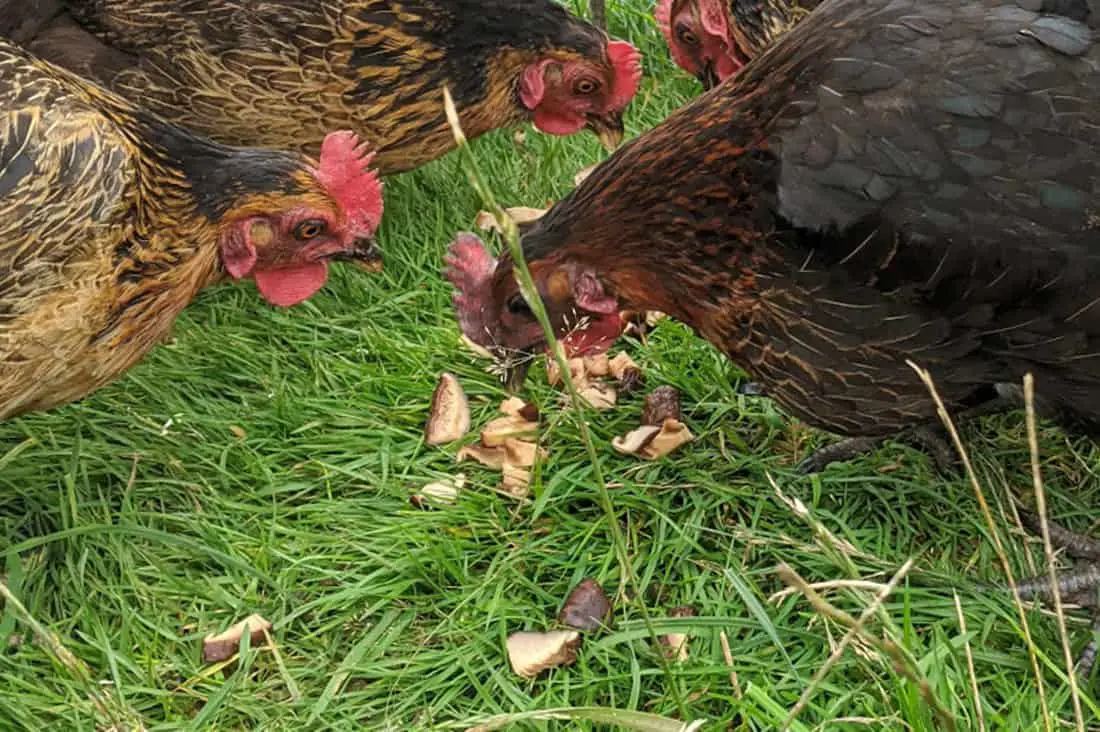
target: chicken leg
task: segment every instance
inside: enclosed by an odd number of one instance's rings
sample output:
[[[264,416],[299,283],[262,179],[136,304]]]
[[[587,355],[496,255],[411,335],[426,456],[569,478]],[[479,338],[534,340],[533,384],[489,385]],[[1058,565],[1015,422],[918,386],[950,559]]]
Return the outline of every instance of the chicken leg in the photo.
[[[798,464],[798,471],[805,474],[819,472],[831,463],[849,460],[877,449],[885,440],[894,439],[909,443],[923,450],[930,455],[941,473],[948,474],[956,471],[959,465],[955,450],[944,428],[938,425],[927,424],[911,427],[893,436],[881,437],[851,437],[819,448]],[[995,396],[954,416],[953,421],[958,424],[1020,408],[1023,404],[1022,389],[1012,384],[996,384]],[[1041,400],[1036,399],[1035,407],[1038,416],[1054,416],[1054,409]]]
[[[1076,665],[1076,670],[1080,678],[1085,679],[1090,675],[1098,650],[1097,635],[1100,631],[1100,540],[1073,532],[1049,520],[1048,527],[1052,544],[1064,550],[1067,555],[1081,561],[1071,569],[1058,574],[1057,585],[1062,601],[1072,603],[1091,610],[1093,614],[1092,637],[1079,656]],[[1052,601],[1053,595],[1048,576],[1044,574],[1021,580],[1017,585],[1019,596],[1025,600],[1039,598],[1045,601]],[[1024,528],[1033,533],[1041,533],[1041,525],[1038,516],[1022,509],[1017,510]]]
[[[798,464],[797,470],[801,473],[808,474],[819,472],[831,463],[846,461],[873,451],[888,439],[896,439],[903,442],[907,442],[929,454],[939,471],[946,474],[953,472],[958,464],[953,448],[942,429],[926,425],[905,430],[894,437],[851,437],[819,448]]]

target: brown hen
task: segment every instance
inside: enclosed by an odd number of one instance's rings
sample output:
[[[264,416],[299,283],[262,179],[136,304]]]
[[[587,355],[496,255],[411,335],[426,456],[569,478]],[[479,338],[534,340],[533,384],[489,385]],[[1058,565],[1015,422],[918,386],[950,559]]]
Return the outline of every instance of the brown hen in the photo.
[[[95,80],[168,119],[224,143],[317,151],[325,132],[335,126],[353,129],[378,152],[374,163],[383,174],[411,169],[444,155],[454,144],[443,112],[442,89],[449,86],[469,137],[531,120],[542,131],[559,136],[592,129],[609,149],[618,145],[623,135],[623,112],[638,88],[641,58],[629,43],[609,40],[604,33],[550,0],[339,0],[331,3],[318,0],[67,0],[68,13],[54,15],[41,8],[16,39],[44,57]]]
[[[1094,429],[1100,424],[1100,207],[1100,43],[1086,21],[1096,21],[1084,1],[1060,3],[1072,16],[1030,11],[1005,0],[829,0],[736,76],[615,154],[525,233],[522,245],[552,315],[577,348],[604,347],[617,336],[622,309],[657,309],[679,319],[726,352],[791,413],[818,427],[848,436],[876,439],[937,421],[933,404],[907,359],[929,368],[950,409],[963,411],[994,399],[998,384],[1018,382],[1026,372],[1034,372],[1040,392],[1064,419]],[[522,350],[541,347],[542,333],[519,293],[507,258],[497,265],[474,237],[461,237],[450,254],[459,320],[470,339],[489,347]]]
[[[828,0],[740,72],[610,158],[523,235],[523,250],[552,321],[573,351],[606,348],[621,329],[621,309],[658,309],[686,323],[739,364],[791,413],[820,428],[851,436],[863,447],[903,430],[937,424],[934,402],[907,360],[929,369],[949,409],[958,413],[982,411],[1030,371],[1051,414],[1071,425],[1100,433],[1100,54],[1096,0]],[[459,322],[468,338],[505,355],[542,348],[543,334],[518,289],[507,257],[496,263],[475,236],[463,235],[449,256]],[[1096,596],[1100,566],[1090,565],[1059,577],[1063,597]],[[1096,541],[1065,534],[1062,541],[1071,554],[1093,562],[1100,554]],[[1029,593],[1050,591],[1045,578],[1019,584]],[[813,470],[838,455],[828,451],[807,464]]]
[[[119,377],[164,337],[176,317],[201,289],[227,273],[234,278],[253,278],[262,297],[284,307],[304,300],[324,284],[329,259],[377,259],[372,237],[382,212],[381,187],[353,133],[343,132],[327,136],[317,166],[295,153],[227,147],[206,141],[164,122],[73,75],[0,40],[0,419],[77,400]]]
[[[673,59],[681,68],[695,76],[708,90],[738,72],[742,67],[817,6],[822,0],[659,0],[655,12],[658,23],[669,47]]]

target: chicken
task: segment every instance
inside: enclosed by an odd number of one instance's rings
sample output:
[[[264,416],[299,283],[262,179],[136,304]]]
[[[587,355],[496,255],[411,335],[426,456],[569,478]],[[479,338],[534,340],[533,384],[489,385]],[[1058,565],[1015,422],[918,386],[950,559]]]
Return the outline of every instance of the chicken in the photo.
[[[742,67],[818,5],[822,0],[659,0],[655,14],[674,61],[683,69],[696,76],[707,90],[738,72]]]
[[[449,86],[469,138],[495,129],[532,121],[537,129],[556,136],[592,129],[609,150],[619,145],[623,135],[623,112],[637,91],[641,74],[640,55],[628,42],[610,41],[604,33],[550,0],[235,0],[65,0],[69,12],[45,21],[40,8],[35,22],[7,22],[24,30],[14,39],[49,60],[88,77],[173,122],[227,144],[280,147],[315,154],[326,131],[335,126],[353,129],[376,151],[375,166],[383,175],[415,168],[447,153],[455,145],[443,112],[443,88]]]
[[[116,379],[162,339],[179,313],[201,289],[227,274],[234,279],[253,278],[261,296],[275,305],[289,306],[308,298],[324,284],[329,259],[376,260],[377,251],[371,238],[382,215],[381,185],[355,135],[339,131],[326,137],[316,165],[294,152],[231,148],[203,140],[11,45],[0,40],[0,419],[77,400]]]
[[[725,352],[789,412],[817,427],[868,442],[938,422],[934,404],[908,360],[929,370],[949,410],[963,413],[996,404],[996,393],[1030,373],[1053,416],[1096,435],[1100,426],[1100,113],[1100,44],[1096,0],[1015,2],[1011,0],[827,0],[738,74],[618,151],[523,234],[522,249],[552,323],[574,354],[606,348],[618,334],[623,309],[658,309],[680,320]],[[475,236],[459,235],[448,256],[458,321],[467,337],[509,359],[544,347],[543,333],[517,286],[509,257],[495,261]],[[1100,584],[1096,566],[1063,575],[1059,583],[1066,597]]]
[[[828,0],[742,72],[617,152],[525,232],[522,246],[553,320],[574,349],[606,348],[619,334],[622,310],[658,310],[678,319],[723,350],[790,413],[823,430],[874,441],[938,421],[933,404],[907,359],[929,368],[948,407],[958,412],[995,401],[999,385],[1015,383],[1032,371],[1041,394],[1061,419],[1094,431],[1100,423],[1100,96],[1100,48],[1084,3],[1065,3],[1077,16],[1041,14],[1005,0]],[[459,322],[469,339],[503,353],[542,348],[543,334],[517,287],[508,258],[496,263],[475,237],[463,234],[452,247],[449,260]]]

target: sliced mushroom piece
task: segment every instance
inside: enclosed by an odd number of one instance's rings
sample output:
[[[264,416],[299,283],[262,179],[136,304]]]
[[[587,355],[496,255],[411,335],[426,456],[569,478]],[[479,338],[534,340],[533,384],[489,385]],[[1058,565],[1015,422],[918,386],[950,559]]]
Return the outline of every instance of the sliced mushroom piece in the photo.
[[[533,436],[537,431],[537,423],[528,420],[521,416],[516,415],[497,418],[489,422],[481,431],[481,439],[484,446],[495,447],[503,445],[507,440]]]
[[[462,438],[470,430],[471,418],[468,401],[456,376],[450,373],[445,372],[440,375],[438,383],[432,397],[428,420],[425,426],[425,437],[427,444],[436,445],[448,443]]]
[[[533,466],[538,459],[546,457],[546,451],[538,447],[537,443],[516,439],[507,439],[502,446],[505,452],[505,463],[513,466],[526,468]]]
[[[626,352],[621,352],[609,361],[609,372],[618,382],[618,388],[621,393],[629,393],[641,387],[644,382],[643,372]]]
[[[616,450],[625,454],[637,455],[646,447],[650,444],[660,431],[659,427],[651,425],[645,425],[629,432],[625,435],[620,437],[616,437],[612,439],[612,445]]]
[[[558,621],[572,628],[583,631],[594,631],[607,625],[610,618],[612,608],[610,600],[600,584],[595,579],[587,578],[576,585],[568,595],[558,615]]]
[[[527,497],[530,491],[529,489],[532,477],[531,472],[520,466],[509,463],[504,463],[502,470],[502,476],[501,489],[506,493],[515,498],[522,499]]]
[[[472,352],[476,356],[483,359],[495,359],[494,355],[486,348],[474,342],[464,334],[459,338],[462,345]]]
[[[682,418],[680,397],[679,393],[674,387],[666,385],[655,388],[646,398],[642,412],[642,425],[662,425],[668,418],[679,422]]]
[[[473,444],[462,447],[456,455],[456,461],[461,462],[470,458],[494,470],[501,470],[508,459],[508,454],[503,446],[495,447],[488,447],[481,444]]]
[[[517,225],[534,222],[543,216],[548,209],[518,206],[504,209],[504,213]],[[475,226],[484,231],[495,231],[502,234],[503,228],[500,222],[492,212],[482,210],[478,213],[475,219]]]
[[[502,402],[500,408],[500,412],[508,416],[519,417],[530,422],[537,422],[539,415],[538,407],[532,402],[527,402],[519,397],[510,397]]]
[[[525,678],[533,678],[546,669],[574,663],[576,659],[576,650],[580,643],[581,637],[576,630],[569,631],[535,632],[516,632],[509,635],[506,644],[509,660],[514,673]]]
[[[544,208],[540,208],[517,206],[519,207],[510,207],[505,209],[505,213],[517,224],[522,224],[534,222],[547,213],[548,209]]]
[[[598,381],[591,383],[579,390],[579,396],[587,402],[594,408],[598,410],[605,410],[613,408],[617,401],[617,392],[613,386]]]
[[[622,380],[628,370],[640,370],[629,354],[624,351],[619,353],[608,361],[608,371],[616,380]]]
[[[418,508],[428,509],[435,505],[452,505],[457,503],[460,492],[465,484],[465,475],[460,473],[449,479],[431,482],[423,486],[418,493],[412,495],[409,501]]]
[[[681,446],[693,440],[694,436],[685,424],[673,419],[666,419],[662,424],[658,434],[645,449],[646,457],[655,459],[669,454]]]
[[[645,425],[628,433],[621,437],[613,438],[612,443],[613,447],[620,452],[652,460],[665,456],[684,444],[695,438],[686,426],[677,420],[667,419],[659,427],[655,425]]]
[[[483,210],[478,212],[475,218],[475,226],[482,231],[495,231],[500,232],[500,227],[494,214],[488,211]]]
[[[674,659],[679,663],[684,663],[689,659],[688,646],[689,634],[676,632],[663,635],[659,639],[666,657]],[[697,616],[697,611],[691,606],[682,606],[669,610],[669,617],[677,618]]]
[[[230,658],[237,653],[242,637],[247,631],[250,635],[250,646],[256,646],[264,640],[266,632],[272,628],[272,624],[260,615],[255,613],[231,626],[221,633],[207,635],[203,640],[202,658],[204,662],[219,662]]]
[[[595,377],[606,376],[610,373],[610,362],[606,353],[602,353],[594,356],[588,356],[583,358],[583,364],[586,375]]]
[[[576,388],[580,389],[584,387],[588,382],[584,359],[579,357],[567,360],[570,370],[570,376]],[[547,371],[547,381],[549,385],[553,386],[558,384],[562,380],[560,370],[556,360],[548,356]]]

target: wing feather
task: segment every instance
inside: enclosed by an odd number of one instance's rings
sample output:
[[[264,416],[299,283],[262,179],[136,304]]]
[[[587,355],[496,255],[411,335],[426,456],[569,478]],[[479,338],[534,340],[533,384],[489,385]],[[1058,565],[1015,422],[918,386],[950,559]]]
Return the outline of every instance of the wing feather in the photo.
[[[101,261],[131,236],[136,174],[132,146],[112,121],[97,111],[87,97],[21,53],[0,46],[0,146],[0,312],[10,316],[32,309],[40,298],[65,283],[67,269]]]

